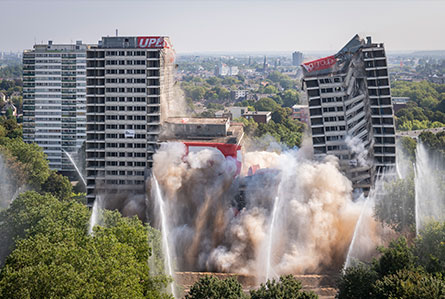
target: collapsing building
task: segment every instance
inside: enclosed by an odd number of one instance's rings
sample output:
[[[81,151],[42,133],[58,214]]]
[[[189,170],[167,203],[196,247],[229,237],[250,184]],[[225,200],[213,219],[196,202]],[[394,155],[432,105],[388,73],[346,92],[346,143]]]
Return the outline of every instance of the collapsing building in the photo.
[[[326,155],[334,155],[339,158],[341,168],[352,182],[355,189],[362,189],[366,194],[373,185],[378,174],[395,167],[396,158],[394,118],[391,100],[390,86],[385,52],[383,44],[372,43],[371,37],[367,37],[366,42],[357,35],[342,48],[337,54],[303,64],[304,84],[308,98],[314,155],[315,158],[321,158]]]

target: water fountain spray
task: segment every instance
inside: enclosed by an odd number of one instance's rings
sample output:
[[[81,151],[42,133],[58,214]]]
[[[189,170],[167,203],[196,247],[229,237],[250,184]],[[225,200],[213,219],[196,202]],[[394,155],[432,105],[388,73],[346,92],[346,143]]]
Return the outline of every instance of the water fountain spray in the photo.
[[[445,218],[445,202],[443,193],[441,189],[441,181],[439,174],[441,170],[438,161],[433,160],[433,158],[422,143],[418,141],[416,149],[416,162],[414,168],[415,195],[416,235],[419,235],[420,231],[428,221],[443,221]]]
[[[167,213],[165,203],[162,197],[161,189],[157,180],[153,173],[152,180],[152,184],[154,188],[154,198],[156,203],[159,208],[159,213],[161,220],[161,228],[160,226],[162,237],[162,246],[165,259],[165,270],[168,275],[174,279],[174,273],[172,263],[172,255],[170,249],[168,238],[168,226],[166,216]],[[174,282],[170,283],[170,291],[174,298],[178,298],[175,291]]]
[[[343,272],[352,265],[352,260],[351,256],[354,248],[355,248],[356,244],[356,240],[358,233],[358,231],[361,226],[362,220],[364,216],[366,209],[367,211],[368,205],[371,200],[370,198],[365,198],[363,192],[359,197],[358,201],[364,201],[360,214],[360,215],[356,223],[352,239],[348,249],[346,260],[344,265]]]
[[[94,231],[94,227],[99,223],[100,219],[102,216],[102,199],[100,195],[98,195],[95,200],[93,206],[92,212],[89,223],[89,228],[88,233],[89,235],[93,235]]]
[[[280,202],[280,198],[281,197],[277,196],[274,201],[271,223],[269,229],[266,248],[267,248],[266,259],[266,281],[270,279],[275,278],[275,272],[271,269],[272,267],[272,250],[274,235],[274,230],[276,226],[277,218],[277,213]]]
[[[68,158],[78,174],[84,185],[85,186],[86,186],[86,182],[83,176],[75,162],[71,155],[63,149],[62,150]]]

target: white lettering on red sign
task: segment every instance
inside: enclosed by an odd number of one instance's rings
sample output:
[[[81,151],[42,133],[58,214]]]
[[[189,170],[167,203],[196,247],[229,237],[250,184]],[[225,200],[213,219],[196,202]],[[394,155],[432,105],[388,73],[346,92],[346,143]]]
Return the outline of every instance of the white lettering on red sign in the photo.
[[[326,69],[330,67],[336,63],[337,61],[335,57],[334,56],[330,56],[328,57],[327,57],[316,60],[309,62],[303,64],[303,67],[309,72]]]
[[[137,46],[140,48],[170,48],[170,47],[166,39],[163,38],[165,37],[137,37]]]

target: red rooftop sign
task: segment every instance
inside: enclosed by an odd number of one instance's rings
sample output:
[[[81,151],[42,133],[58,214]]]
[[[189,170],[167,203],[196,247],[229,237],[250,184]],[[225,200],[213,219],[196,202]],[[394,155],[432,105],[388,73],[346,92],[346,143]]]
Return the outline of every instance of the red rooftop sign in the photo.
[[[321,70],[329,68],[336,63],[336,59],[335,56],[331,56],[327,57],[316,60],[309,62],[303,63],[303,67],[309,72]]]
[[[162,37],[156,37],[150,36],[152,37],[137,37],[137,46],[140,48],[170,48],[170,47],[167,40]]]

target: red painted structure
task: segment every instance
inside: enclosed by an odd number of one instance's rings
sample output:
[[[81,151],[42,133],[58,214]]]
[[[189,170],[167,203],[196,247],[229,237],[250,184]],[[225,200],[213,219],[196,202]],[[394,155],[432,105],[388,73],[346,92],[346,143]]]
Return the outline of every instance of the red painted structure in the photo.
[[[190,152],[202,150],[206,148],[215,148],[219,150],[226,158],[229,157],[235,159],[237,167],[237,176],[240,173],[242,164],[241,150],[241,146],[234,144],[219,143],[209,142],[183,142],[186,146],[187,150],[187,154]]]

